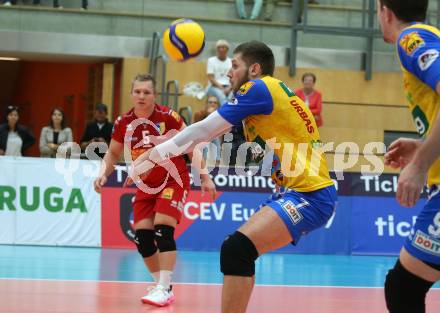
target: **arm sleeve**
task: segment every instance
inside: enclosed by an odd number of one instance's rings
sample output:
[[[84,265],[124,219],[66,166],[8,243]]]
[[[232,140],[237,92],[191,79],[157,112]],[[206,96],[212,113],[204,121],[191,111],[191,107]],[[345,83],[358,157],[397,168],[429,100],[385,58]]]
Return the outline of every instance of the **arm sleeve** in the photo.
[[[253,80],[255,81],[250,81],[241,86],[234,99],[222,105],[218,110],[219,115],[220,115],[233,126],[237,126],[241,125],[243,119],[251,115],[266,114],[270,114],[273,110],[273,102],[272,97],[265,83],[261,80]]]
[[[399,38],[398,51],[399,57],[404,68],[430,87],[435,91],[440,79],[440,62],[439,58],[440,54],[440,38],[430,31],[423,29],[413,29],[411,28],[404,31]]]
[[[67,142],[73,142],[73,136],[71,128],[67,128],[66,130],[67,134]]]
[[[183,120],[180,115],[176,112],[172,110],[170,110],[169,115],[169,117],[167,125],[167,130],[172,129],[180,130],[181,129],[183,124]]]
[[[322,109],[322,99],[321,95],[318,91],[314,91],[316,92],[316,95],[314,99],[313,107],[310,108],[313,115],[318,115],[321,113]]]
[[[120,119],[118,118],[119,119],[115,121],[113,128],[113,132],[111,138],[112,139],[120,143],[124,143],[124,137],[125,135],[123,131],[123,127]]]
[[[50,148],[48,147],[48,143],[46,139],[47,137],[47,128],[45,127],[43,127],[41,131],[40,138],[39,147],[41,155],[42,154],[49,154],[50,152]]]
[[[207,62],[207,72],[208,76],[210,74],[214,74],[214,65],[212,61],[212,58],[209,58]]]
[[[35,138],[32,133],[29,129],[25,128],[25,140],[23,144],[23,151],[27,149],[35,143]]]
[[[201,121],[193,124],[185,128],[169,140],[156,146],[153,150],[151,154],[153,156],[158,153],[162,159],[181,154],[192,152],[196,145],[205,142],[210,142],[215,138],[226,132],[233,126],[216,111]]]

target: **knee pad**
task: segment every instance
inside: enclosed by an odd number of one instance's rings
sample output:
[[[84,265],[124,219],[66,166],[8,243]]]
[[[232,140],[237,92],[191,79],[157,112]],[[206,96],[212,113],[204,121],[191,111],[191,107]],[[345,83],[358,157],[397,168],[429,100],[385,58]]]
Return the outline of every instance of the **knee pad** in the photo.
[[[221,270],[224,275],[251,277],[255,274],[255,261],[258,257],[258,252],[254,244],[249,238],[240,232],[236,231],[235,233],[227,237],[223,243],[221,249],[220,260],[221,266]]]
[[[390,313],[425,313],[425,302],[426,294],[433,284],[433,283],[425,280],[407,271],[398,260],[394,268],[389,271],[386,277],[385,286],[385,296],[387,307]]]
[[[157,249],[156,245],[154,241],[154,230],[148,229],[138,229],[137,231],[136,229],[134,241],[140,254],[145,258],[153,255],[156,253]]]
[[[166,225],[158,224],[159,225],[155,225],[155,235],[154,237],[158,248],[160,252],[176,251],[176,244],[174,238],[174,227]]]

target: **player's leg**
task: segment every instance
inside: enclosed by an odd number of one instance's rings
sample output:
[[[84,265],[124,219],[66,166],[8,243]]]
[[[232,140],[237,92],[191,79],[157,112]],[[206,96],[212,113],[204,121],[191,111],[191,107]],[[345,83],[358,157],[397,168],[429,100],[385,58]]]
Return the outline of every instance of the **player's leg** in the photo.
[[[164,306],[174,302],[174,295],[172,291],[171,282],[172,276],[176,261],[177,250],[174,236],[174,232],[177,224],[181,218],[181,212],[178,208],[182,206],[185,201],[189,186],[189,177],[184,180],[185,184],[183,188],[176,183],[172,183],[165,188],[156,198],[154,224],[156,244],[159,252],[159,259],[160,275],[158,284],[153,292],[143,299],[144,302],[159,306]]]
[[[426,294],[434,283],[440,279],[440,194],[430,199],[420,213],[414,226],[413,233],[406,241],[404,246],[401,251],[399,259],[393,269],[388,272],[385,283],[385,297],[388,310],[392,313],[404,313],[408,312],[419,313],[425,312],[425,302]]]
[[[432,264],[428,264],[420,260],[408,253],[405,248],[402,248],[399,259],[393,269],[388,272],[385,283],[385,296],[387,307],[390,313],[425,313],[425,303],[426,295],[434,283],[440,280],[440,265]]]
[[[263,3],[263,0],[254,0],[254,3],[250,18],[252,20],[254,20],[258,18],[260,14]]]
[[[256,213],[236,232],[225,239],[221,251],[221,270],[225,276],[222,297],[222,313],[244,313],[246,309],[253,287],[255,270],[255,261],[259,255],[280,248],[291,242],[298,242],[302,234],[309,232],[324,225],[332,215],[336,198],[336,192],[333,186],[313,192],[307,193],[288,192],[279,197],[277,196],[268,201],[266,206]]]
[[[139,190],[135,194],[135,199],[133,203],[135,237],[134,241],[139,253],[142,257],[146,266],[153,277],[156,284],[159,279],[159,273],[160,269],[159,265],[159,261],[156,243],[154,237],[154,224],[153,220],[154,216],[154,211],[155,199]]]
[[[258,256],[264,253],[284,246],[292,241],[291,235],[281,218],[278,215],[272,208],[266,206],[250,217],[250,219],[233,234],[226,239],[222,246],[221,259],[222,272],[225,274],[222,292],[222,313],[241,313],[245,312],[254,284],[255,265],[254,263]]]
[[[236,0],[236,7],[238,14],[241,19],[246,19],[247,17],[246,10],[244,2],[244,0]],[[223,104],[222,102],[221,104]]]
[[[158,283],[160,275],[159,259],[159,255],[157,252],[157,247],[154,238],[154,225],[153,218],[146,219],[142,219],[134,225],[135,231],[135,243],[139,252],[143,258],[145,264],[153,278],[156,284]]]
[[[154,222],[155,234],[155,238],[159,251],[160,276],[159,283],[161,285],[168,289],[170,288],[171,280],[171,276],[175,266],[177,253],[176,242],[175,243],[174,232],[177,224],[177,220],[173,217],[162,213],[156,213]]]

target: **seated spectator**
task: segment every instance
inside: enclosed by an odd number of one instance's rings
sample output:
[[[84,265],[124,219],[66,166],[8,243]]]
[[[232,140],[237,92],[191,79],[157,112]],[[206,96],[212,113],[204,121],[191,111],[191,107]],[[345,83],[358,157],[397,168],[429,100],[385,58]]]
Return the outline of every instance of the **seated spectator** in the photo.
[[[71,128],[67,127],[66,128],[66,124],[63,110],[59,108],[56,108],[52,111],[49,126],[45,126],[41,131],[40,140],[40,153],[41,157],[48,157],[52,158],[56,157],[57,152],[60,145],[64,143],[71,143],[73,140],[72,132]],[[68,151],[60,151],[62,155],[66,155]]]
[[[8,106],[6,112],[6,123],[0,125],[0,155],[13,156],[22,156],[27,149],[35,143],[35,139],[31,132],[27,128],[22,125],[18,124],[19,116],[19,111],[18,107],[14,106]]]
[[[197,112],[195,112],[194,117],[194,122],[196,122],[200,121],[204,119],[210,114],[216,110],[217,110],[219,106],[219,102],[217,98],[214,96],[208,96],[207,101],[205,105],[205,108]],[[220,160],[221,149],[221,145],[220,138],[215,138],[212,142],[216,147],[216,154],[215,156],[211,156],[209,147],[206,147],[203,151],[204,158],[209,160],[210,159],[215,158],[216,162]]]
[[[275,9],[276,3],[277,5],[278,0],[266,0],[264,11],[264,20],[267,21],[271,21],[273,16],[273,13]]]
[[[207,74],[209,82],[207,92],[208,95],[214,95],[219,101],[221,105],[228,100],[232,94],[231,90],[232,91],[229,79],[227,75],[232,66],[231,60],[228,56],[229,47],[229,43],[225,40],[219,40],[216,44],[216,56],[210,57],[207,62]]]
[[[260,14],[261,9],[263,4],[263,0],[254,0],[254,3],[252,11],[250,17],[251,21],[257,19]],[[244,0],[236,0],[236,6],[238,14],[241,19],[247,19],[247,15]]]
[[[314,116],[318,127],[323,126],[323,120],[321,115],[322,109],[322,96],[320,92],[314,88],[316,81],[316,76],[312,73],[305,73],[302,77],[303,88],[295,90],[295,92],[306,104],[309,108],[311,112]]]
[[[5,0],[3,1],[4,5],[4,6],[8,6],[15,5],[17,4],[17,0]],[[33,4],[39,4],[40,0],[33,0]]]
[[[5,6],[17,5],[17,0],[4,0],[3,2]],[[82,0],[82,8],[83,10],[87,10],[88,6],[88,0]],[[63,8],[63,7],[59,5],[59,0],[54,0],[53,3],[53,7],[56,8]],[[33,4],[35,5],[39,5],[40,4],[40,0],[33,0]]]
[[[90,143],[95,142],[102,142],[107,144],[107,147],[110,143],[113,126],[113,124],[108,121],[107,114],[107,105],[100,103],[95,106],[94,117],[94,121],[89,123],[86,128],[81,140],[81,149],[84,151]],[[105,153],[99,153],[99,149],[97,148],[93,151],[102,159]]]

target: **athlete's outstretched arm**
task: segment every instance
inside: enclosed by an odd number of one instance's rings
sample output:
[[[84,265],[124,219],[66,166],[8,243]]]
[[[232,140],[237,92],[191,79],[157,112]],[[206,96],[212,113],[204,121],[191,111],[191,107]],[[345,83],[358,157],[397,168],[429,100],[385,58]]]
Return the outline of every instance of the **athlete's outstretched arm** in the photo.
[[[158,145],[140,156],[134,163],[134,173],[143,173],[152,168],[153,163],[159,163],[174,156],[185,154],[192,152],[197,145],[201,143],[209,143],[214,139],[227,132],[231,129],[232,125],[226,120],[216,111],[201,121],[193,124],[183,129],[183,130],[167,141]]]

